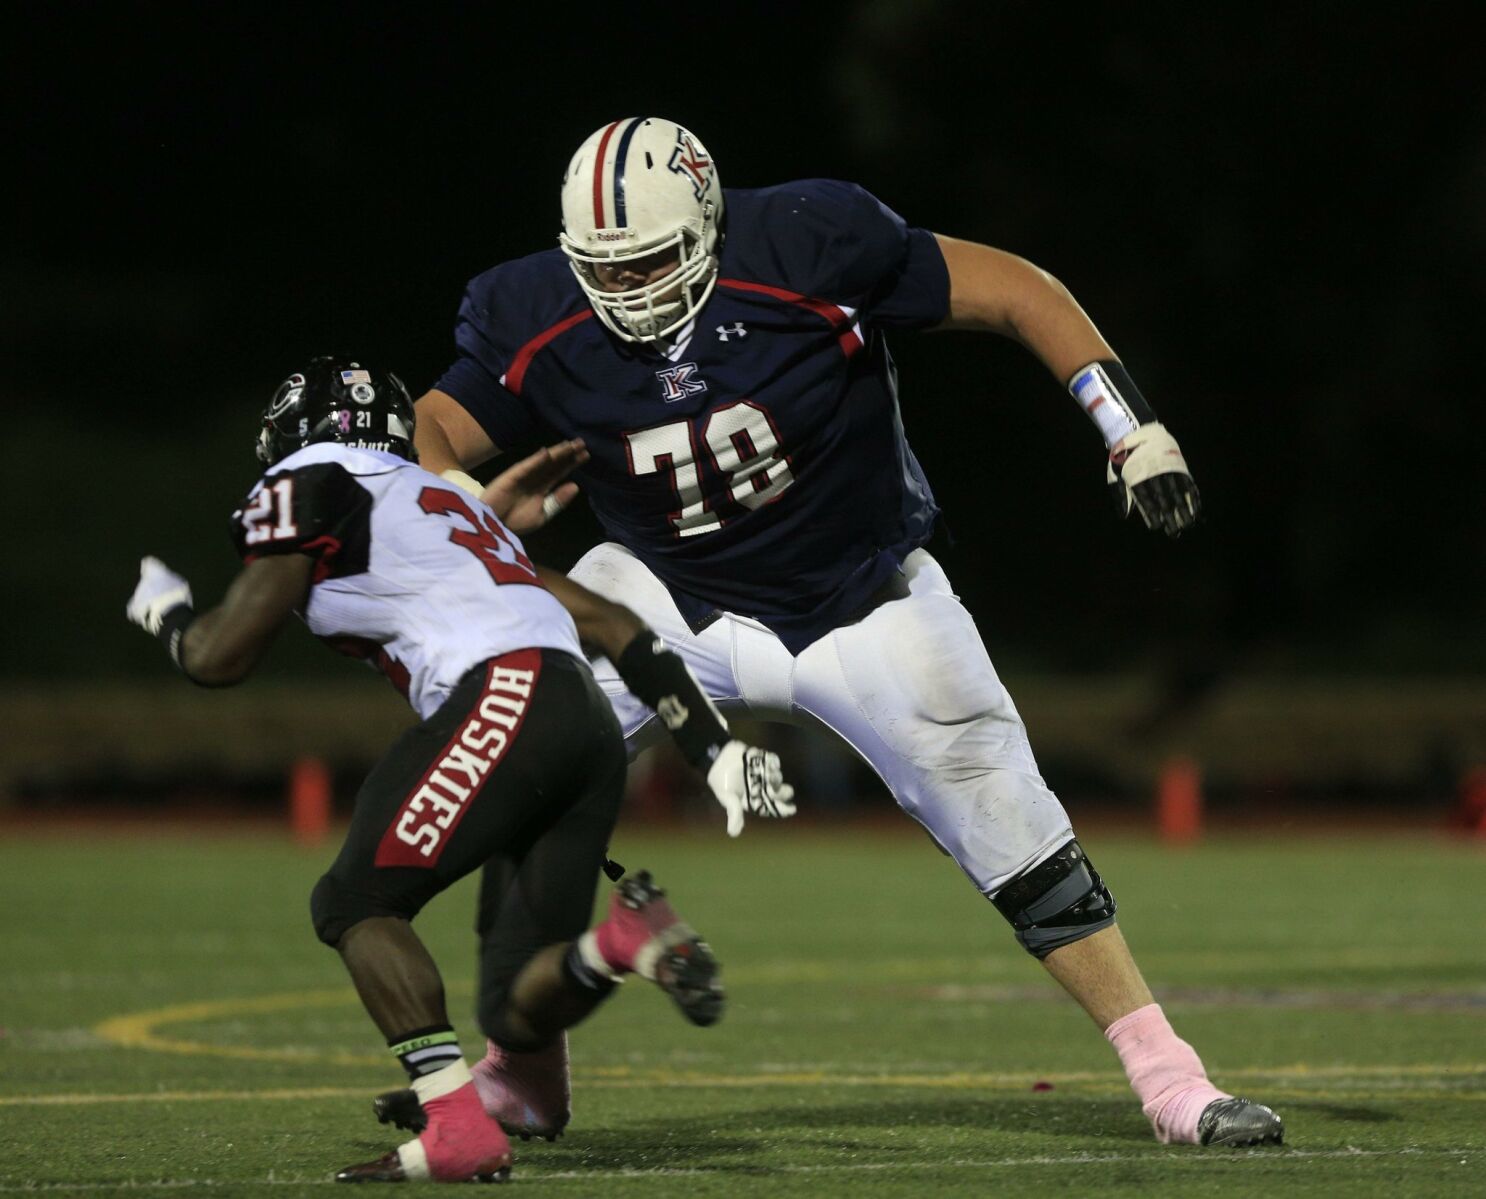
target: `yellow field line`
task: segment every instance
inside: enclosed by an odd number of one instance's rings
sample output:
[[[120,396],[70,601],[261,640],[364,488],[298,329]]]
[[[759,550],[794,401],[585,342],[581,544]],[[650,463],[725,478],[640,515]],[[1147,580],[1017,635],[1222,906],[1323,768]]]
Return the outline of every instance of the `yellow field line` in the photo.
[[[385,1065],[386,1054],[377,1055],[226,1045],[161,1036],[156,1030],[163,1025],[317,1007],[341,1006],[357,1001],[354,989],[339,989],[296,992],[256,997],[195,1002],[125,1015],[103,1021],[94,1028],[95,1035],[116,1046],[177,1054],[223,1057],[238,1060],[281,1061],[344,1065]]]

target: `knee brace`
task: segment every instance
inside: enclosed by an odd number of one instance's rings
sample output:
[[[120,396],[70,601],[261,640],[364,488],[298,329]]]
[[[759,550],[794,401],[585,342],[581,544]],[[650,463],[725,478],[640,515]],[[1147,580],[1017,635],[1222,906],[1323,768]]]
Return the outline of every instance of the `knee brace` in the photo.
[[[1114,923],[1117,905],[1075,838],[1041,863],[1010,881],[991,898],[995,906],[1013,926],[1018,943],[1040,960],[1059,948],[1096,933]]]

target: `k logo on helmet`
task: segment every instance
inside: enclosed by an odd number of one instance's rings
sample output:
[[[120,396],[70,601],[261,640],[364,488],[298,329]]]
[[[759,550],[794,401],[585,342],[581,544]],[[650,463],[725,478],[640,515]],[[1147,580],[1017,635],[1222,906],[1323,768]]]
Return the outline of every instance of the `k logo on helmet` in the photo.
[[[690,181],[696,198],[700,201],[713,181],[712,163],[705,150],[699,146],[690,133],[679,128],[676,146],[668,164],[669,170],[682,175]]]

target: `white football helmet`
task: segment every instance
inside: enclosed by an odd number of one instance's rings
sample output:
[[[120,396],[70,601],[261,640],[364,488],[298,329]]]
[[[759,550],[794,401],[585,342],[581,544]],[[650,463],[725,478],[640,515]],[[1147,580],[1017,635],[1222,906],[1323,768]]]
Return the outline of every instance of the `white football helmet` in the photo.
[[[587,138],[576,152],[564,177],[562,192],[563,229],[559,242],[597,315],[613,333],[625,341],[648,343],[663,339],[689,321],[710,296],[718,274],[719,224],[723,214],[723,197],[715,164],[699,140],[679,124],[659,118],[627,118],[604,125]],[[624,291],[606,291],[599,284],[594,267],[632,262],[675,249],[680,259],[676,270],[653,282]]]

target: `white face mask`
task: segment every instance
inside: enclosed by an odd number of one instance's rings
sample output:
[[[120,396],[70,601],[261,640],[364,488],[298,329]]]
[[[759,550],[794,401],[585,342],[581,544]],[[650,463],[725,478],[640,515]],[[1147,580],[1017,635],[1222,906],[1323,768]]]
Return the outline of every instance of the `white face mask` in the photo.
[[[588,254],[570,245],[565,239],[563,245],[577,280],[602,321],[621,339],[634,342],[658,341],[685,324],[701,308],[710,295],[717,279],[717,260],[689,230],[681,229],[658,245],[610,254]],[[612,269],[654,258],[674,249],[678,257],[677,266],[656,278],[623,291],[600,283],[600,271],[612,278]]]
[[[680,125],[660,118],[625,118],[597,129],[575,152],[561,189],[564,227],[558,241],[595,312],[613,333],[625,341],[649,343],[663,339],[689,322],[710,296],[717,277],[723,197],[715,165],[701,143]],[[599,279],[611,280],[626,265],[645,282],[620,290],[605,289]],[[639,268],[644,259],[673,255],[677,265],[665,275],[652,278],[654,263]]]

